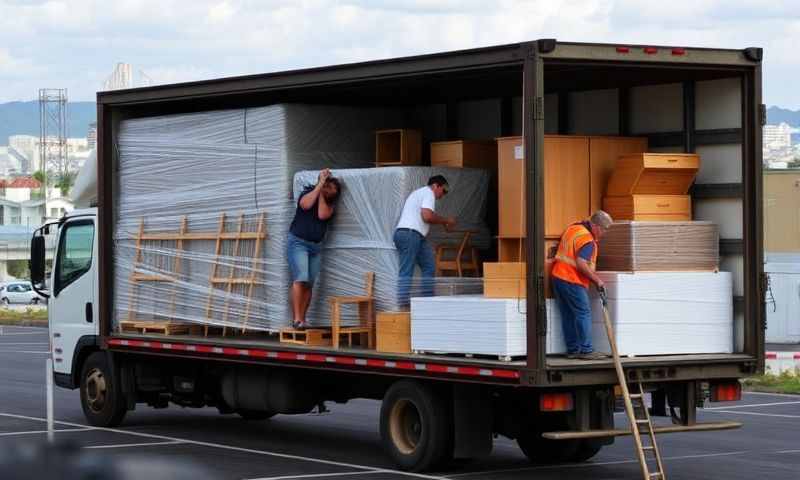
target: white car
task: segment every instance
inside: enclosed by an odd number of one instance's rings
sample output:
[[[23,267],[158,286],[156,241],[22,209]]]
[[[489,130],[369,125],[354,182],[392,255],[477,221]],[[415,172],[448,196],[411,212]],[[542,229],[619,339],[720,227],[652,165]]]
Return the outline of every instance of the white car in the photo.
[[[30,282],[10,282],[0,287],[0,300],[4,305],[17,304],[38,304],[43,301],[43,298],[38,295],[33,289]]]

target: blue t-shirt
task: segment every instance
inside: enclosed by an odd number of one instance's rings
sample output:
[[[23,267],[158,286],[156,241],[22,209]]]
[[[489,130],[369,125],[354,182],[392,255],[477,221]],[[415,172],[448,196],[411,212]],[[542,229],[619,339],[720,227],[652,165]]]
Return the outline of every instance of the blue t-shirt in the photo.
[[[594,250],[594,242],[589,242],[580,249],[577,255],[588,262],[591,262],[591,258],[593,254]]]
[[[307,241],[318,243],[324,239],[329,221],[333,218],[333,214],[328,220],[320,220],[318,214],[318,208],[319,198],[310,209],[304,210],[300,205],[300,199],[314,189],[314,186],[307,186],[298,198],[295,216],[290,227],[290,231],[294,236]]]

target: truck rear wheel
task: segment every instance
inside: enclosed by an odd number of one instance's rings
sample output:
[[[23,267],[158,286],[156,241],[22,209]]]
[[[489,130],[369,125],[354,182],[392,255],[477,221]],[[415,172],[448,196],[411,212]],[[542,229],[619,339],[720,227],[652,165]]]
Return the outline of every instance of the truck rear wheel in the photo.
[[[266,411],[252,410],[237,410],[236,413],[243,419],[249,421],[255,421],[266,420],[271,418],[277,414],[275,413]]]
[[[85,417],[91,425],[101,427],[112,427],[120,425],[127,411],[127,406],[118,381],[104,352],[94,352],[88,356],[81,369],[80,386],[81,403]]]
[[[448,413],[443,396],[430,386],[415,381],[403,380],[397,382],[390,387],[383,399],[380,416],[380,432],[384,447],[393,460],[404,470],[418,472],[430,469],[446,459],[448,449],[452,447],[452,431],[448,417]]]

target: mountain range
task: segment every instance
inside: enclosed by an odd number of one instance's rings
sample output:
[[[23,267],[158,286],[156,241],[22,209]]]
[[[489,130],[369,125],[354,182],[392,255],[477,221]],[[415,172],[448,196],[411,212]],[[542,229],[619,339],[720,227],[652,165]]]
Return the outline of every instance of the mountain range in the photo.
[[[18,102],[0,103],[0,145],[5,145],[9,136],[21,134],[39,136],[39,106],[38,101]],[[90,123],[96,120],[96,111],[95,102],[69,102],[67,108],[67,137],[85,137]],[[768,124],[777,124],[784,122],[796,128],[800,128],[800,110],[791,110],[772,105],[767,111]]]
[[[19,102],[0,103],[0,145],[6,145],[8,136],[15,135],[30,135],[39,136],[40,132],[39,111],[39,101],[21,101]],[[96,118],[96,109],[95,102],[67,102],[67,136],[81,138],[87,135],[89,123],[94,122]]]

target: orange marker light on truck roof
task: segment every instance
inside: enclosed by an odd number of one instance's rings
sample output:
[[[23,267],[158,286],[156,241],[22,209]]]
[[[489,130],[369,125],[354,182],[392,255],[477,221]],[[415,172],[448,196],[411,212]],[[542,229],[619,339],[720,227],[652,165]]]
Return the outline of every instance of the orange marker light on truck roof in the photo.
[[[540,396],[540,403],[539,401],[540,411],[546,412],[569,411],[574,410],[574,400],[571,393],[545,393]]]

